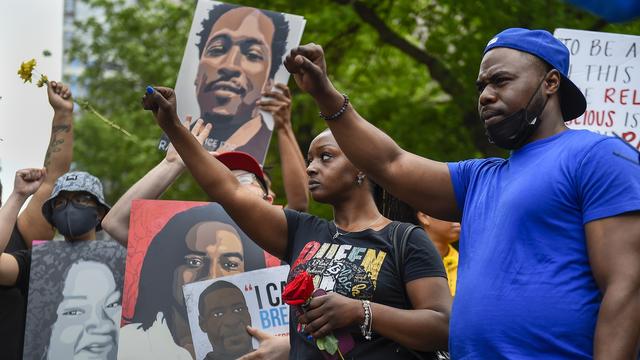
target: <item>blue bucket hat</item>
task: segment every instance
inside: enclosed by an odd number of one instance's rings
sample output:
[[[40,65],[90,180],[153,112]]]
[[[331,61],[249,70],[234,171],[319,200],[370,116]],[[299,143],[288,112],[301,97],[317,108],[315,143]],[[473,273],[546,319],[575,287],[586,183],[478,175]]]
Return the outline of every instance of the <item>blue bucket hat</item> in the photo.
[[[509,28],[494,36],[488,43],[484,50],[484,54],[495,48],[505,47],[528,53],[542,59],[561,74],[560,95],[561,109],[564,121],[568,121],[572,120],[583,114],[586,109],[586,99],[582,93],[578,88],[568,77],[568,72],[570,61],[570,53],[566,46],[547,31],[543,30],[532,30],[521,28]]]
[[[105,208],[105,213],[109,211],[110,207],[106,202],[104,198],[102,184],[98,178],[86,172],[78,171],[73,171],[60,176],[56,181],[54,188],[50,197],[43,203],[42,210],[43,215],[48,222],[52,225],[54,225],[52,220],[53,212],[52,202],[62,191],[75,192],[86,192],[94,196],[100,205]],[[101,225],[99,222],[96,227],[96,231],[101,230]]]

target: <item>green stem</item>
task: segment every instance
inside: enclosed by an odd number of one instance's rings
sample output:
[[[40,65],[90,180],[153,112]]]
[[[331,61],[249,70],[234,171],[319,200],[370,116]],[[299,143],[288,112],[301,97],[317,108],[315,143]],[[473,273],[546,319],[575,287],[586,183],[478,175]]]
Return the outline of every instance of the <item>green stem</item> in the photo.
[[[132,134],[118,125],[108,119],[101,114],[91,105],[85,100],[76,99],[75,101],[78,105],[87,110],[91,112],[97,117],[108,125],[117,130],[121,132],[128,137],[136,138]]]
[[[344,358],[339,348],[339,346],[337,350],[339,355],[339,356],[341,360],[344,360]]]

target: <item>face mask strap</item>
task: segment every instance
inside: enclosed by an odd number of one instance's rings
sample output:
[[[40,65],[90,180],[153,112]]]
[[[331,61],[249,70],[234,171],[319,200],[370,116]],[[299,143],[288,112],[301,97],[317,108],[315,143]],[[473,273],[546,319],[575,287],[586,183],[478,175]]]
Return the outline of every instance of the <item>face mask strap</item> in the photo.
[[[530,106],[533,100],[540,89],[541,85],[543,84],[547,77],[549,73],[550,72],[547,72],[537,86],[536,89],[530,98],[527,104],[524,109],[526,118],[528,119],[529,110],[529,106]],[[540,111],[541,112],[531,119],[534,120],[538,118],[546,106],[547,100],[548,102],[549,97],[546,97]],[[529,123],[530,126],[533,123]]]

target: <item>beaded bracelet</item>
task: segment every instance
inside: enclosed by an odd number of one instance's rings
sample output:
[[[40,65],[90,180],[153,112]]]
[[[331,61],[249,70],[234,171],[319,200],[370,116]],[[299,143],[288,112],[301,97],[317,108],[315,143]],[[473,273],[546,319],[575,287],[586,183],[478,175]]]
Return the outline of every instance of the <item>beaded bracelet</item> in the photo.
[[[372,313],[370,303],[368,300],[362,300],[362,304],[364,311],[364,323],[360,326],[361,332],[363,336],[366,340],[372,340]]]
[[[344,98],[344,102],[340,109],[335,113],[331,115],[326,115],[321,112],[319,112],[319,116],[326,121],[334,120],[343,115],[346,111],[348,107],[349,103],[349,98],[346,94],[342,94],[343,98]]]

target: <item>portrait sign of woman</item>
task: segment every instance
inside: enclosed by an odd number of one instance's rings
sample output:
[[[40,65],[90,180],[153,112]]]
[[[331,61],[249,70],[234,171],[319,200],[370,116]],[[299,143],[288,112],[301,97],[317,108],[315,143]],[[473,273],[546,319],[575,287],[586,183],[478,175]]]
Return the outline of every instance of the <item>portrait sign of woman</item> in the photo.
[[[33,250],[25,342],[25,358],[54,360],[61,359],[96,359],[115,360],[117,355],[118,336],[122,307],[122,290],[126,249],[115,242],[106,240],[75,243],[60,243],[54,242],[36,246]]]
[[[71,266],[64,281],[63,298],[57,309],[57,319],[53,325],[47,353],[47,359],[115,359],[117,352],[117,335],[121,312],[121,292],[117,289],[113,274],[109,268],[102,263],[93,261],[78,261]]]

